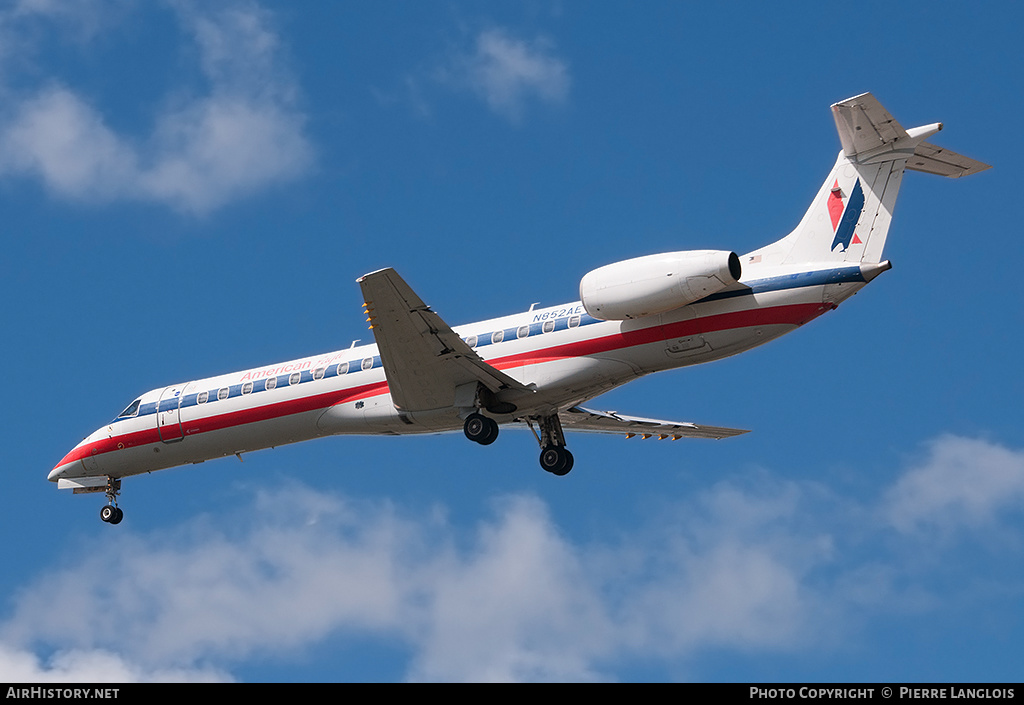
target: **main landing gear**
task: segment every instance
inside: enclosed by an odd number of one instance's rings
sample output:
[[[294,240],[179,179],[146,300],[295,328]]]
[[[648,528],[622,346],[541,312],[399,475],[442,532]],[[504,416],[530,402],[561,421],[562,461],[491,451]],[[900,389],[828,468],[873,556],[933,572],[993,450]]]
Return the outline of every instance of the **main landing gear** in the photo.
[[[528,418],[527,423],[537,439],[541,449],[539,460],[541,467],[546,471],[558,476],[563,476],[569,473],[573,466],[574,460],[572,455],[565,446],[565,440],[560,421],[557,414],[547,416]],[[532,422],[536,421],[540,431],[539,435]]]
[[[546,471],[558,476],[565,476],[573,467],[574,459],[572,455],[565,447],[550,445],[542,448],[539,460],[541,467]]]
[[[106,493],[108,504],[101,509],[100,514],[101,521],[114,525],[119,524],[123,518],[123,512],[117,505],[117,497],[119,493],[121,483],[120,479],[108,478]]]
[[[573,468],[574,458],[565,446],[565,441],[558,415],[549,416],[527,418],[526,421],[541,447],[539,462],[544,470],[558,476],[564,476]],[[467,438],[482,445],[489,445],[495,441],[500,430],[496,421],[479,413],[474,412],[464,420],[464,433]],[[535,421],[540,430],[539,436],[534,426]]]
[[[499,428],[497,422],[478,413],[472,413],[466,419],[464,425],[464,432],[467,438],[482,445],[488,445],[494,442],[497,438],[499,432]]]

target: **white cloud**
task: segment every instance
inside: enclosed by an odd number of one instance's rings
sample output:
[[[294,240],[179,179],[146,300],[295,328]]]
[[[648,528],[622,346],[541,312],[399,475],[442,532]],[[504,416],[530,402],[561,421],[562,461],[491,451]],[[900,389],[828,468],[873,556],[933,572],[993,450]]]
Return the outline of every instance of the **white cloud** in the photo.
[[[600,633],[600,602],[587,596],[587,579],[575,564],[574,548],[559,538],[538,501],[512,497],[492,522],[480,527],[475,546],[465,552],[455,550],[452,527],[435,518],[402,518],[386,503],[359,503],[294,487],[259,499],[240,531],[197,521],[187,528],[147,537],[123,532],[115,549],[101,560],[85,559],[41,578],[18,596],[15,615],[0,630],[0,639],[24,653],[32,643],[53,644],[80,652],[127,653],[141,669],[174,668],[188,671],[200,663],[232,663],[254,655],[281,655],[339,632],[400,638],[416,651],[409,678],[427,680],[497,680],[594,679],[590,659],[605,648],[608,638]],[[575,643],[585,632],[596,636],[593,647]],[[236,516],[225,523],[239,525]]]
[[[1024,500],[1024,454],[981,440],[946,435],[929,443],[929,456],[923,464],[910,470],[886,493],[883,509],[886,519],[900,531],[935,529],[950,531],[962,528],[992,525],[1003,511],[1019,508]]]
[[[454,527],[434,516],[404,517],[387,503],[361,503],[296,487],[260,497],[246,517],[225,517],[221,523],[195,519],[188,527],[143,537],[122,530],[118,543],[100,559],[87,557],[37,580],[17,597],[15,613],[0,631],[3,641],[25,655],[32,644],[58,645],[76,654],[129,654],[140,673],[168,669],[190,674],[200,663],[233,664],[252,656],[282,655],[338,633],[399,639],[413,648],[407,677],[413,680],[532,681],[609,679],[599,664],[625,653],[657,658],[683,657],[703,645],[786,648],[809,637],[804,611],[815,602],[799,582],[808,565],[819,561],[822,543],[769,528],[772,522],[786,522],[801,502],[792,487],[772,488],[756,497],[724,485],[680,512],[686,519],[615,546],[584,547],[563,537],[540,500],[512,496],[498,503],[495,517],[479,526],[468,543]],[[770,508],[751,516],[734,510],[763,503]]]
[[[17,106],[14,117],[0,131],[0,154],[5,155],[0,166],[10,172],[38,175],[54,192],[79,198],[108,200],[125,195],[139,170],[133,150],[107,128],[98,114],[67,89],[55,86],[44,90]]]
[[[382,506],[365,515],[340,499],[317,496],[303,489],[273,499],[260,498],[244,534],[230,534],[204,521],[151,538],[122,533],[117,551],[102,561],[84,560],[69,571],[54,573],[20,598],[22,619],[13,619],[5,633],[8,639],[41,638],[76,649],[127,649],[139,663],[186,665],[211,657],[226,659],[244,658],[261,651],[288,649],[322,638],[335,629],[387,631],[400,626],[401,586],[408,584],[408,575],[396,572],[403,563],[395,563],[414,540],[399,518]],[[306,521],[322,515],[320,523]],[[268,521],[258,518],[265,510]]]
[[[131,663],[119,654],[103,651],[64,651],[55,653],[45,664],[33,652],[14,648],[0,643],[0,682],[13,683],[101,683],[188,682],[228,682],[233,680],[228,674],[207,668],[183,669],[169,668],[146,669]]]
[[[17,28],[23,30],[25,21],[41,20],[59,24],[67,37],[80,42],[91,40],[110,22],[121,16],[130,0],[15,0],[9,10],[1,16],[3,21],[11,20],[22,23]],[[10,32],[4,39],[10,39],[15,32]]]
[[[473,51],[457,55],[440,74],[442,80],[453,85],[467,87],[485,101],[491,110],[514,123],[518,123],[532,99],[552,105],[562,104],[567,97],[570,85],[570,78],[567,64],[553,53],[551,42],[541,38],[530,41],[513,37],[503,30],[489,29],[477,34]]]
[[[748,653],[792,653],[848,641],[869,614],[916,614],[949,610],[951,601],[928,580],[950,563],[924,564],[902,561],[906,545],[891,548],[887,519],[816,484],[779,481],[765,474],[717,484],[696,497],[667,503],[643,525],[630,527],[617,542],[577,542],[564,535],[540,499],[515,495],[496,502],[493,514],[470,531],[451,525],[440,511],[420,516],[384,501],[358,501],[297,486],[276,488],[233,516],[191,519],[188,525],[142,536],[121,525],[118,540],[99,554],[83,549],[67,564],[33,580],[15,598],[13,611],[0,628],[0,668],[32,675],[18,680],[73,679],[90,663],[106,659],[112,672],[137,680],[158,677],[219,679],[247,659],[289,658],[335,636],[366,637],[407,645],[409,680],[539,681],[615,679],[617,662],[630,659],[678,666],[711,649]],[[1015,478],[1024,454],[982,441],[944,437],[935,442],[927,462],[904,473],[884,495],[919,521],[930,521],[950,507],[977,507],[988,524],[1019,489]],[[965,499],[966,489],[926,501],[921,494],[969,458],[976,477],[988,478],[982,500]],[[33,653],[59,648],[61,653],[44,662]]]
[[[480,527],[473,548],[459,555],[448,548],[422,572],[424,608],[417,616],[417,627],[411,637],[419,645],[410,676],[415,680],[534,681],[555,680],[600,680],[593,663],[613,650],[614,629],[577,548],[562,538],[539,500],[517,496],[504,501],[497,521]]]
[[[100,108],[55,77],[28,93],[7,90],[9,106],[0,122],[0,174],[37,178],[57,197],[86,202],[108,202],[121,199],[161,203],[183,211],[202,214],[275,183],[297,178],[310,166],[313,152],[304,134],[304,117],[295,105],[297,89],[281,62],[280,42],[270,27],[270,16],[253,3],[215,7],[179,2],[173,4],[181,26],[196,45],[208,92],[170,108],[157,118],[150,134],[135,138],[110,129]],[[0,18],[7,36],[25,16],[54,18],[65,5],[51,2],[21,7]]]
[[[787,651],[816,642],[825,623],[834,619],[821,592],[807,586],[809,576],[831,562],[833,549],[832,526],[805,522],[812,507],[836,506],[835,500],[821,496],[820,488],[758,477],[744,483],[719,483],[696,497],[671,507],[668,516],[660,515],[651,522],[658,527],[633,535],[613,553],[623,586],[610,592],[622,596],[614,602],[621,639],[641,656],[668,659],[685,658],[710,647],[750,650]],[[635,556],[637,563],[624,571],[621,556]]]
[[[281,654],[340,632],[398,638],[414,647],[408,676],[415,680],[598,680],[608,677],[597,665],[623,649],[660,655],[684,653],[700,643],[734,643],[752,638],[761,645],[776,637],[799,595],[790,563],[769,543],[742,549],[734,535],[666,553],[666,545],[609,546],[594,553],[563,538],[538,499],[514,496],[501,502],[494,518],[478,527],[469,543],[458,541],[455,528],[434,517],[403,517],[386,503],[358,503],[296,487],[259,499],[245,523],[226,517],[226,529],[205,520],[152,537],[123,533],[101,561],[88,557],[39,579],[17,597],[15,615],[3,626],[3,640],[24,652],[31,643],[58,644],[77,653],[130,653],[138,669],[190,669],[201,663],[231,663],[254,655]],[[622,576],[631,555],[654,550],[667,570],[650,572],[647,558]],[[713,596],[716,609],[709,614],[702,603]],[[657,541],[680,544],[674,532]],[[606,594],[613,583],[619,599]]]

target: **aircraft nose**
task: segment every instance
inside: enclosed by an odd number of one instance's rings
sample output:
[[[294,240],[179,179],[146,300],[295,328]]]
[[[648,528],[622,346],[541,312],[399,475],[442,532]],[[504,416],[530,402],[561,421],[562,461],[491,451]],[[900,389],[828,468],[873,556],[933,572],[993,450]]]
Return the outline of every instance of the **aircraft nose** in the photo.
[[[80,458],[79,450],[83,444],[79,444],[61,459],[49,473],[47,479],[52,482],[56,482],[60,479],[67,476],[70,469],[74,467],[75,461]]]

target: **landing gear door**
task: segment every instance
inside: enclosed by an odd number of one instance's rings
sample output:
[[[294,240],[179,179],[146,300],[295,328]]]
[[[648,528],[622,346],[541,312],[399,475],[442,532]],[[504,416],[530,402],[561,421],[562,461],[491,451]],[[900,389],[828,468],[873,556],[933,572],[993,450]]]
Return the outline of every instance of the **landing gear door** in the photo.
[[[169,443],[180,442],[184,435],[180,415],[180,407],[184,389],[186,385],[174,385],[164,389],[158,402],[157,413],[157,428],[160,439],[163,443]]]

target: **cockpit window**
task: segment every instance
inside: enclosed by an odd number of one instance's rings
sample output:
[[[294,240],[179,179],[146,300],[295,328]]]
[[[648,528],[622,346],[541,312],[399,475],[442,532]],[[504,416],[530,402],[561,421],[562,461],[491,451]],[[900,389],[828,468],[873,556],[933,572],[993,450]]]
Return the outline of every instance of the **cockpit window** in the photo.
[[[117,418],[125,418],[137,416],[139,411],[140,403],[141,399],[135,399],[124,411],[119,414]]]

